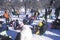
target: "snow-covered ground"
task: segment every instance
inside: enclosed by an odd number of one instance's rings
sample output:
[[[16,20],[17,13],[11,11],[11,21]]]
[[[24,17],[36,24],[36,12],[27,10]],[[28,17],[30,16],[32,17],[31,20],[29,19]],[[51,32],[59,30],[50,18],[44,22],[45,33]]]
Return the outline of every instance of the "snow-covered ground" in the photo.
[[[55,30],[57,31],[55,32],[59,32],[59,33],[55,33],[51,31],[48,31],[48,30],[44,33],[46,34],[40,35],[33,34],[32,39],[33,40],[60,40],[60,32],[58,31],[60,31],[60,30]],[[0,33],[1,35],[5,35],[5,33],[7,37],[6,31],[5,31]],[[28,38],[29,38],[29,37],[28,36]]]
[[[58,40],[56,39],[60,40],[60,34],[57,33],[58,31],[60,33],[59,31],[60,31],[60,30],[55,30],[57,32],[53,32],[49,30],[47,30],[43,35],[39,35],[33,34],[32,40]],[[20,21],[24,20],[22,19],[27,15],[20,15],[19,19],[18,16],[13,15],[12,14],[10,19],[14,20],[18,19]],[[49,19],[48,18],[47,22],[51,22],[55,20]],[[35,23],[38,23],[40,21],[38,20],[34,20]],[[5,19],[0,19],[0,21],[4,21],[5,23]],[[54,14],[53,13],[53,15],[54,15]]]
[[[60,39],[60,34],[57,34],[50,31],[46,31],[45,34],[41,35],[39,35],[33,34],[33,40],[60,40],[59,37]],[[46,35],[47,35],[47,36],[46,37]]]

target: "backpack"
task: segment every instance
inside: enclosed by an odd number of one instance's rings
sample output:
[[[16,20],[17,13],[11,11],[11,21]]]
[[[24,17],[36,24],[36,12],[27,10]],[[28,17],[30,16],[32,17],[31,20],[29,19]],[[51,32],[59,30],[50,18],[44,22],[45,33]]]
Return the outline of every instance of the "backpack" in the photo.
[[[38,25],[40,27],[44,26],[43,25],[43,22],[39,22]]]

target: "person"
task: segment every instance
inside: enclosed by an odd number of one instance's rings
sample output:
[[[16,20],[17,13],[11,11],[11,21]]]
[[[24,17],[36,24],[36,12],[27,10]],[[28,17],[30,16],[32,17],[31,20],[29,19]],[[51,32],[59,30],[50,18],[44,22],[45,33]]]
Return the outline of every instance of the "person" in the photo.
[[[38,19],[36,18],[39,16],[39,12],[37,10],[34,14],[34,19]]]
[[[0,30],[2,27],[2,23],[4,22],[0,21]]]
[[[59,15],[60,6],[56,8],[55,11],[55,16],[57,20],[59,16]]]
[[[29,18],[27,14],[26,17],[22,20],[25,20],[28,25],[29,23]]]
[[[45,19],[47,22],[47,9],[45,9]]]
[[[28,15],[27,14],[25,18],[28,19]]]
[[[15,24],[16,22],[16,27],[19,28],[19,21],[17,19],[16,21]]]
[[[16,11],[14,7],[12,10],[12,14],[15,15],[16,15]]]
[[[12,24],[15,30],[19,28],[20,26],[19,22],[17,21],[19,20],[13,20],[13,24]]]
[[[31,9],[31,13],[35,12],[35,10],[33,9]]]
[[[13,29],[16,29],[16,22],[17,21],[13,20],[11,26]]]
[[[38,24],[39,30],[37,32],[39,31],[40,35],[44,34],[43,33],[43,28],[44,24],[43,21],[40,21]]]
[[[6,10],[5,13],[3,15],[6,20],[6,24],[9,23],[9,18],[10,16],[8,12]]]
[[[32,40],[32,32],[29,25],[28,24],[27,26],[25,21],[23,21],[23,25],[21,33],[21,40]]]
[[[13,21],[10,21],[10,26],[13,27]]]
[[[55,4],[55,0],[51,0],[50,2],[50,6],[53,6]]]
[[[51,16],[52,8],[48,7],[48,11],[47,12],[49,16],[50,19]]]
[[[19,10],[17,10],[16,13],[18,16],[19,19]]]

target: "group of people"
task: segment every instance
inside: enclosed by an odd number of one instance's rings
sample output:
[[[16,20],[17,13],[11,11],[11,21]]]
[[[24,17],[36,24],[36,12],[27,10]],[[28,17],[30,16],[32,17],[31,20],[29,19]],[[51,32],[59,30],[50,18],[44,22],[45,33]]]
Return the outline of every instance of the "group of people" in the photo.
[[[18,10],[13,9],[12,11],[11,9],[11,12],[8,10],[5,11],[3,15],[3,16],[6,20],[6,23],[9,23],[9,18],[12,16],[10,14],[12,13],[14,15],[18,16],[19,19],[20,11]],[[11,13],[9,13],[9,12],[10,12]]]
[[[18,17],[19,19],[20,11],[19,10],[15,10],[13,7],[12,12],[12,14],[15,15],[19,16]]]
[[[19,23],[19,21],[17,20],[12,20],[14,21],[10,21],[12,22],[10,23],[13,28],[14,26],[14,29],[19,29],[21,32],[20,31],[21,35],[21,40],[32,40],[32,31],[29,25],[27,25],[25,20],[22,21],[24,22]]]
[[[18,20],[14,20],[9,23],[11,27],[14,27],[14,29],[20,29],[20,25]]]
[[[31,22],[32,22],[37,19],[38,15],[39,17],[39,12],[37,11],[34,12],[34,15],[33,15],[29,18],[27,14],[26,16],[21,24],[20,24],[18,20],[14,20],[10,22],[9,21],[10,16],[8,12],[6,10],[3,16],[6,18],[6,23],[9,23],[10,25],[11,26],[15,28],[13,29],[20,29],[21,31],[21,40],[31,40],[32,38],[32,31],[29,26],[28,23],[31,24]],[[41,30],[44,28],[40,25],[43,25],[42,21],[39,25],[40,29],[39,29],[39,32],[43,32],[41,31],[40,30]],[[8,21],[9,22],[7,22],[7,21]],[[29,37],[29,38],[28,39],[28,37]]]

